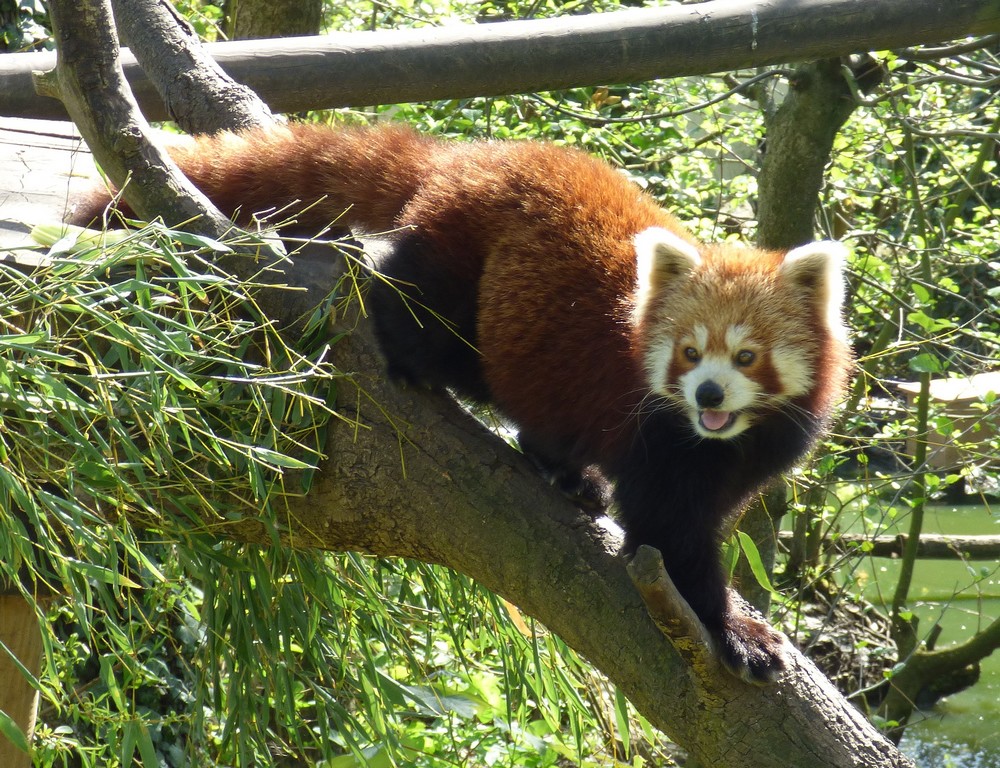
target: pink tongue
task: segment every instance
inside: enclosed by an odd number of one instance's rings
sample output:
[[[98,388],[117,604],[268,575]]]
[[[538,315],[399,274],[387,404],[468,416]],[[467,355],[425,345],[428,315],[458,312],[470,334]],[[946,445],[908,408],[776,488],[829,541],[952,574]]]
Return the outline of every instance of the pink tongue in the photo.
[[[730,417],[730,412],[724,411],[719,411],[707,410],[702,412],[701,417],[701,422],[705,428],[713,431],[720,430],[728,424]]]

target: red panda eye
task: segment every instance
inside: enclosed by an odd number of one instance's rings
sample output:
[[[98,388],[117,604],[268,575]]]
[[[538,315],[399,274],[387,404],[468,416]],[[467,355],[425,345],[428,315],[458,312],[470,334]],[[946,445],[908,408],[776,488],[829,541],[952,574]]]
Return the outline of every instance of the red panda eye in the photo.
[[[736,354],[736,363],[741,366],[748,366],[753,363],[756,357],[755,352],[748,350],[742,350]]]
[[[695,348],[691,347],[686,347],[684,350],[684,355],[686,359],[692,362],[698,362],[701,358],[701,356]]]

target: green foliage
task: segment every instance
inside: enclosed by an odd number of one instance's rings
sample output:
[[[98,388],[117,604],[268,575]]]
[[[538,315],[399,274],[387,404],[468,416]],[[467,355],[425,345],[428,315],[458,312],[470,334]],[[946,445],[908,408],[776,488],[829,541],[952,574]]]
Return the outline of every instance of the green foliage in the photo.
[[[323,362],[325,345],[306,355],[288,348],[256,309],[255,287],[219,272],[199,257],[205,243],[184,234],[185,247],[163,228],[150,226],[100,246],[76,249],[69,258],[61,256],[75,245],[68,239],[54,244],[52,265],[26,276],[10,265],[0,268],[4,333],[0,338],[0,578],[32,594],[60,594],[53,631],[66,634],[49,636],[48,668],[37,684],[64,717],[90,719],[96,729],[90,743],[72,734],[82,764],[110,765],[134,748],[147,765],[156,735],[137,707],[137,691],[164,684],[157,655],[162,627],[154,615],[160,605],[189,606],[183,575],[171,565],[190,562],[189,571],[207,573],[202,557],[217,563],[224,551],[211,529],[244,521],[259,527],[262,541],[279,541],[284,497],[305,492],[303,469],[315,465],[328,411],[324,403],[337,374]],[[74,659],[98,664],[84,691],[75,691]],[[190,558],[171,550],[163,541],[183,541]],[[53,764],[67,742],[56,730]]]
[[[531,624],[513,607],[451,572],[423,564],[289,550],[282,542],[285,497],[307,492],[308,468],[319,460],[330,392],[340,374],[328,365],[321,332],[304,334],[319,341],[309,351],[288,349],[255,307],[258,286],[237,281],[201,259],[202,239],[152,226],[99,239],[53,238],[54,266],[28,276],[2,266],[5,335],[0,336],[0,494],[0,577],[30,594],[56,594],[44,622],[46,651],[43,672],[32,682],[42,693],[42,718],[34,739],[35,766],[319,764],[323,765],[520,765],[594,764],[590,755],[633,754],[628,726],[652,736],[614,691],[556,638]],[[224,527],[249,524],[259,531],[259,546],[227,542]],[[24,742],[6,717],[0,727]]]
[[[198,0],[173,0],[172,4],[177,10],[191,25],[200,38],[205,41],[215,41],[223,39],[222,28],[225,15],[224,10],[224,3],[215,4]]]
[[[52,43],[48,29],[47,5],[43,0],[0,0],[0,52],[18,52],[43,49],[51,49]]]
[[[905,457],[908,451],[899,439],[921,431],[915,412],[888,407],[895,392],[892,382],[929,374],[936,378],[969,375],[989,370],[1000,356],[1000,304],[991,292],[998,280],[997,244],[993,228],[1000,202],[997,192],[996,136],[1000,123],[979,108],[989,96],[987,73],[996,58],[981,52],[958,60],[907,61],[892,54],[883,54],[891,77],[869,107],[859,110],[840,134],[826,192],[826,211],[830,226],[848,230],[857,242],[852,316],[864,374],[858,393],[868,395],[878,410],[853,413],[848,430],[873,442],[873,447]],[[986,460],[995,453],[995,446],[980,443],[974,430],[950,431],[939,403],[931,405],[930,427],[941,426],[970,459],[961,476],[945,477],[944,487],[990,471]],[[878,485],[884,482],[870,471],[869,478]]]

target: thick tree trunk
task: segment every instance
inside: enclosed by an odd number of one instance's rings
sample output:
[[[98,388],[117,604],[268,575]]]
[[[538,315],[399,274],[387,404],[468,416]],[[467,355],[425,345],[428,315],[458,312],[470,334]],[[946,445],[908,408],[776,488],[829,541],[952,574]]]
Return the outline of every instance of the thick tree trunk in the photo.
[[[227,36],[233,40],[319,35],[322,16],[323,0],[229,0],[225,4]]]
[[[758,180],[758,244],[765,248],[788,249],[812,240],[816,207],[835,136],[857,106],[839,60],[827,60],[799,68],[794,76],[789,94],[767,121],[766,148]]]

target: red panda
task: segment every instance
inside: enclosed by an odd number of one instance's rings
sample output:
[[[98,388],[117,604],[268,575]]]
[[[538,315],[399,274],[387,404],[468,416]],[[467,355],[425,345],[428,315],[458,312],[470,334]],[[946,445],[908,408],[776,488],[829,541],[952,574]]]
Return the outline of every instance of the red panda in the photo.
[[[202,138],[172,152],[184,172],[224,212],[246,222],[254,212],[309,205],[296,219],[295,229],[316,232],[338,219],[357,233],[393,232],[391,251],[378,268],[393,281],[373,281],[369,302],[390,375],[492,403],[519,428],[523,446],[544,466],[571,481],[596,468],[613,483],[616,514],[625,532],[625,553],[644,543],[660,550],[674,583],[708,629],[723,664],[754,683],[772,680],[784,667],[783,638],[734,606],[720,562],[718,539],[727,521],[767,484],[804,455],[821,435],[845,384],[849,360],[842,317],[844,248],[833,241],[808,244],[784,254],[728,244],[704,245],[617,170],[583,152],[538,142],[444,142],[398,127],[346,130],[304,125]],[[88,201],[73,217],[88,222],[109,202],[106,196]]]

